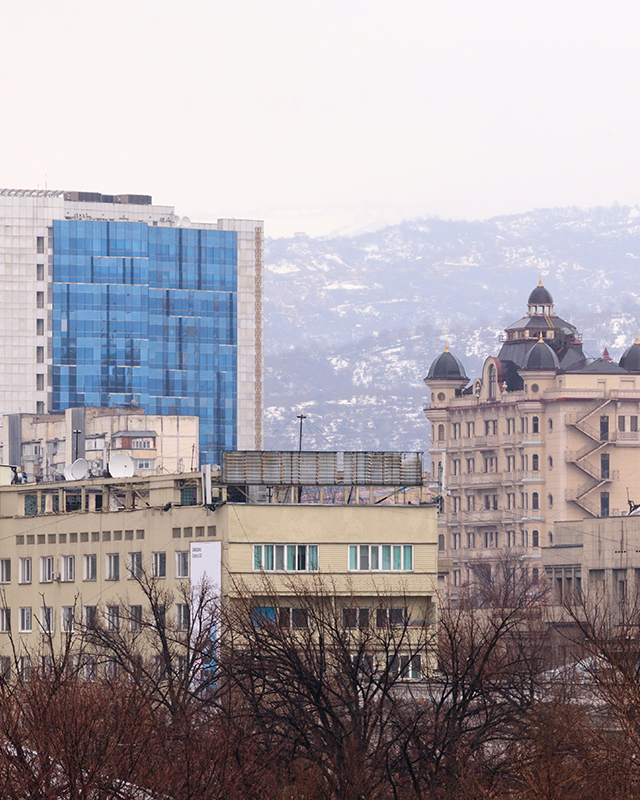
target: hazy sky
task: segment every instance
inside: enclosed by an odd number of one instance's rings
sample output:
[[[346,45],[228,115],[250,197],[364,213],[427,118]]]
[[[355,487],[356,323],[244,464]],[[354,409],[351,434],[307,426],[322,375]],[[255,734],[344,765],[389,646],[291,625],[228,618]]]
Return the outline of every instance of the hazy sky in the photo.
[[[480,218],[543,206],[640,203],[640,2],[575,0],[406,0],[325,0],[317,3],[281,0],[0,0],[0,186],[53,188],[152,194],[155,202],[175,205],[178,213],[202,220],[225,216],[265,218],[267,235],[279,236],[301,231],[314,235],[371,228],[417,216]]]

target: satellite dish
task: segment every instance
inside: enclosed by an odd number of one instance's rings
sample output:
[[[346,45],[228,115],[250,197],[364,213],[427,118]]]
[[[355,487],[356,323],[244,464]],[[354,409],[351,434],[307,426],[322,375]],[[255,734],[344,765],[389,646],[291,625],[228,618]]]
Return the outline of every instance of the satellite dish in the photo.
[[[191,224],[191,220],[188,216],[183,216],[180,225],[183,228],[190,228]]]
[[[88,472],[88,462],[83,458],[77,458],[73,463],[70,468],[70,473],[73,480],[82,480],[87,476]]]
[[[111,458],[108,465],[109,471],[112,477],[117,478],[126,477],[130,477],[134,475],[134,463],[130,456],[124,453],[116,453]]]
[[[74,480],[72,473],[72,465],[67,465],[64,469],[63,473],[66,481],[70,481]]]

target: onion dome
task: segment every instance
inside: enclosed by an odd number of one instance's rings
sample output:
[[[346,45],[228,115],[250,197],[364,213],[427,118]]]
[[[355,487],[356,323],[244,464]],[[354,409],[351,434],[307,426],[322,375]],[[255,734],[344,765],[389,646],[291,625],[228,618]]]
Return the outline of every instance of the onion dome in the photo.
[[[541,334],[538,342],[530,349],[525,358],[522,369],[527,370],[539,370],[544,371],[549,370],[556,371],[560,369],[558,358],[552,348],[543,340]]]
[[[538,285],[531,293],[528,300],[528,305],[553,305],[553,299],[549,291],[543,286],[541,276]]]
[[[623,354],[619,361],[619,366],[630,372],[636,372],[640,373],[640,341],[637,335],[635,341]]]
[[[463,380],[468,381],[464,367],[460,360],[451,353],[447,343],[444,352],[435,359],[431,365],[426,380]]]

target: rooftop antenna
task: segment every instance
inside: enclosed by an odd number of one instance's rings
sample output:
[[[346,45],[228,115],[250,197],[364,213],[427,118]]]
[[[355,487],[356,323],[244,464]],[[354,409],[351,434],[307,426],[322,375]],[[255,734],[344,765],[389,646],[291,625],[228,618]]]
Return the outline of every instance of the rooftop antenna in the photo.
[[[302,445],[303,427],[303,420],[307,418],[307,414],[298,414],[296,418],[300,420],[299,429],[299,443],[298,452],[301,452]]]

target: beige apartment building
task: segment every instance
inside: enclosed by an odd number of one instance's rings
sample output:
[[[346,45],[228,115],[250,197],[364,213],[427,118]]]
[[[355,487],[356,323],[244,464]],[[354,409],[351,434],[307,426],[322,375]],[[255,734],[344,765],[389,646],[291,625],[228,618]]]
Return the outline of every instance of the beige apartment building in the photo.
[[[606,350],[601,358],[586,358],[582,350],[581,335],[574,326],[556,315],[551,295],[541,282],[529,296],[526,315],[506,329],[499,354],[487,358],[480,376],[471,382],[461,361],[447,349],[433,361],[425,381],[432,394],[424,412],[431,425],[432,480],[440,486],[441,506],[438,523],[441,584],[454,596],[481,571],[486,579],[497,562],[509,554],[524,558],[534,580],[540,572],[541,546],[552,543],[555,520],[578,520],[619,515],[627,509],[627,488],[633,501],[640,502],[638,417],[640,413],[640,344],[638,340],[614,363]]]
[[[363,491],[356,506],[351,490],[328,504],[297,502],[298,492],[291,492],[287,503],[277,501],[284,496],[275,483],[239,487],[247,502],[233,504],[224,471],[212,481],[208,471],[161,476],[97,479],[59,483],[0,486],[0,597],[0,657],[11,658],[12,639],[20,653],[35,650],[49,631],[60,644],[70,629],[100,620],[105,626],[137,626],[149,611],[137,577],[151,576],[173,595],[173,605],[165,611],[180,628],[188,626],[190,592],[205,576],[227,600],[240,593],[255,596],[255,606],[279,616],[279,624],[299,625],[301,616],[296,614],[296,592],[322,585],[344,601],[345,618],[398,624],[408,618],[436,623],[437,553],[436,510],[433,505],[368,504],[369,492]],[[325,472],[325,478],[311,477],[312,469],[304,483],[344,482],[344,472]],[[250,453],[251,457],[272,459],[279,454]],[[279,462],[290,462],[300,454],[284,454]],[[417,667],[409,677],[419,678]],[[375,477],[389,485],[381,473]]]
[[[113,453],[124,453],[132,459],[135,474],[142,475],[184,472],[198,468],[199,420],[196,416],[147,415],[142,408],[75,407],[61,412],[45,414],[5,414],[0,420],[0,462],[18,467],[29,481],[61,481],[67,468],[78,459],[86,459],[88,474],[99,477],[108,467],[108,463]]]

